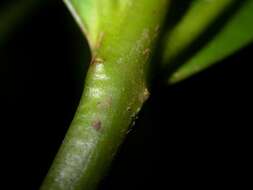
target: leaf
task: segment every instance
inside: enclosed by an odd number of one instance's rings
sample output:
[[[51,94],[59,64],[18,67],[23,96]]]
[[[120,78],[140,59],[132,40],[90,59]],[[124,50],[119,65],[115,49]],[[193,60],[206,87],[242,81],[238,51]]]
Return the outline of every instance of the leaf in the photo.
[[[96,45],[100,39],[102,34],[102,31],[111,26],[115,23],[115,20],[118,20],[124,17],[126,11],[123,11],[131,5],[133,0],[127,0],[129,1],[123,0],[63,0],[69,9],[82,30],[85,34],[91,48],[94,49]]]
[[[253,0],[246,0],[242,5],[218,34],[207,44],[191,58],[188,60],[169,77],[169,83],[175,83],[184,79],[192,75],[205,69],[215,63],[234,53],[241,48],[242,48],[249,44],[253,41],[253,27],[252,23],[253,17]]]
[[[185,13],[183,17],[177,25],[172,28],[172,30],[167,33],[165,40],[165,49],[164,53],[163,62],[167,65],[186,48],[201,34],[202,34],[207,27],[228,7],[236,1],[233,0],[194,0],[190,5],[187,12]],[[176,6],[178,6],[180,12],[181,3]]]

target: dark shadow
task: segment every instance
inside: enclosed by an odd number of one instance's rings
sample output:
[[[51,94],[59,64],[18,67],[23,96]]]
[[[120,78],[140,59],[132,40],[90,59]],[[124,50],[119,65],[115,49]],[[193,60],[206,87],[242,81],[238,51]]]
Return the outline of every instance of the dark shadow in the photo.
[[[19,25],[3,48],[1,48],[0,55],[0,124],[1,136],[0,143],[2,163],[6,163],[0,168],[4,174],[2,182],[3,189],[16,189],[20,188],[30,190],[38,189],[50,166],[60,146],[78,105],[84,85],[84,80],[89,63],[90,55],[88,45],[76,23],[62,2],[54,0],[47,4],[42,6],[25,22]]]

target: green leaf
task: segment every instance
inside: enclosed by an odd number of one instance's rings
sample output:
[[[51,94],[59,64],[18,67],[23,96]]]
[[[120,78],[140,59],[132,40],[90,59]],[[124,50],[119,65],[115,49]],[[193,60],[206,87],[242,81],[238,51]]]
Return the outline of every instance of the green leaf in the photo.
[[[85,34],[91,48],[91,49],[95,49],[97,45],[101,39],[101,35],[103,35],[102,31],[106,30],[108,27],[112,27],[112,26],[116,21],[117,23],[121,20],[123,20],[126,15],[126,11],[123,11],[130,7],[133,2],[132,0],[128,1],[124,0],[63,0],[68,7],[75,19],[78,23],[82,30]]]
[[[209,25],[228,7],[236,1],[233,0],[193,0],[189,7],[187,11],[177,25],[173,27],[171,31],[167,32],[165,39],[165,46],[163,55],[164,55],[163,59],[163,63],[167,65],[186,48],[200,35],[204,32]],[[179,3],[178,7],[182,6]]]
[[[241,6],[217,35],[207,44],[199,51],[192,57],[188,60],[170,76],[169,81],[171,83],[175,83],[184,79],[192,75],[205,69],[215,63],[234,53],[241,48],[249,44],[253,41],[253,27],[252,23],[253,17],[253,0],[248,0],[243,2]]]

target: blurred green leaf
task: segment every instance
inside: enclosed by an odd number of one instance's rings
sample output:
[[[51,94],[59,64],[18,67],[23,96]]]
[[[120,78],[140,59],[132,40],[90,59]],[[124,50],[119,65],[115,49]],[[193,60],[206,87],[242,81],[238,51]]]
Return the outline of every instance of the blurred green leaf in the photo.
[[[217,17],[222,14],[223,11],[236,1],[232,0],[214,0],[210,1],[206,0],[193,0],[188,9],[183,15],[182,19],[169,31],[167,33],[165,37],[165,50],[163,59],[164,59],[163,63],[167,65],[186,48],[200,35],[204,32],[211,23],[214,22]],[[179,12],[182,2],[177,5],[179,8]]]
[[[253,0],[248,0],[243,2],[240,8],[234,13],[230,19],[218,34],[214,36],[215,37],[201,49],[193,56],[184,63],[169,77],[169,83],[175,83],[184,79],[192,75],[205,69],[215,63],[234,53],[241,48],[249,44],[253,41],[253,27],[252,23],[253,17]]]

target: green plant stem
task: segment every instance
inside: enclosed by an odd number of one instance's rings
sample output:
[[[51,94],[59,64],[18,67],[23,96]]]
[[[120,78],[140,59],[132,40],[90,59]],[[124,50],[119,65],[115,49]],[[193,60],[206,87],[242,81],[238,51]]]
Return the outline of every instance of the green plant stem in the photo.
[[[101,37],[97,40],[92,52],[93,56],[87,76],[83,95],[80,104],[70,127],[50,170],[41,187],[41,190],[86,190],[95,189],[102,176],[105,174],[106,169],[112,160],[119,146],[122,142],[130,126],[135,119],[138,112],[149,95],[148,88],[146,83],[150,57],[157,36],[159,32],[159,28],[163,22],[168,6],[169,1],[165,0],[129,0],[129,9],[127,9],[123,18],[119,14],[109,18],[103,18],[110,24],[102,26],[100,31]],[[110,21],[112,17],[114,20]]]

